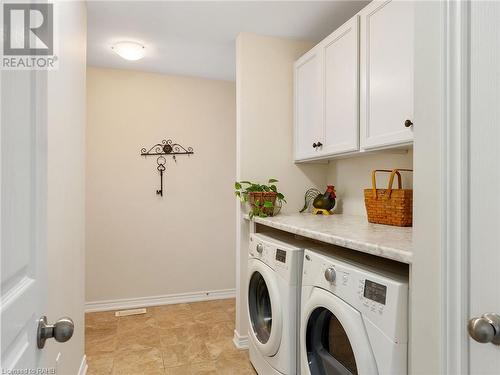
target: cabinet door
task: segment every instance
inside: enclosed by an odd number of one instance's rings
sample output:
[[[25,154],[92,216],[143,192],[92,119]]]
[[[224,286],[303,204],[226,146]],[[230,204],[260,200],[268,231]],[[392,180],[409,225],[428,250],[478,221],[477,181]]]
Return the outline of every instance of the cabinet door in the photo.
[[[414,5],[412,1],[375,1],[371,3],[361,11],[360,61],[361,123],[361,147],[367,149],[406,143],[413,141],[412,127],[405,127],[405,120],[413,121],[413,92],[414,88],[413,75]]]
[[[295,160],[297,161],[314,158],[319,156],[319,148],[312,145],[322,141],[323,137],[322,78],[320,48],[316,47],[303,56],[295,63],[294,70],[294,120],[295,132],[294,136],[295,142]]]
[[[324,109],[325,121],[324,140],[320,152],[324,155],[332,155],[355,151],[359,150],[359,93],[358,72],[359,60],[358,55],[359,27],[358,15],[342,26],[320,43],[322,49],[324,72]]]

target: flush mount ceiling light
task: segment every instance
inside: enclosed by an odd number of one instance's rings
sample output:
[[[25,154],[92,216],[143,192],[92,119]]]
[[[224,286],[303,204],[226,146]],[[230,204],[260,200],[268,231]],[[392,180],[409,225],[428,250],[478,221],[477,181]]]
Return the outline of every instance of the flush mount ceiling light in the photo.
[[[114,52],[124,59],[128,60],[133,61],[139,60],[143,58],[145,54],[145,47],[139,43],[126,41],[116,43],[111,47]]]

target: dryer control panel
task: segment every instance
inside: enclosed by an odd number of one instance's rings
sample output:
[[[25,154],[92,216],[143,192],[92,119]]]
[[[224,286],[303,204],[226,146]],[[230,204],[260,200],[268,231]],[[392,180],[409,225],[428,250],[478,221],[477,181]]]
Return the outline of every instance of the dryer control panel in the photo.
[[[329,291],[346,302],[379,327],[396,342],[407,342],[408,279],[400,275],[372,269],[367,266],[338,259],[315,251],[305,250],[302,283],[303,288],[308,287],[318,287]]]

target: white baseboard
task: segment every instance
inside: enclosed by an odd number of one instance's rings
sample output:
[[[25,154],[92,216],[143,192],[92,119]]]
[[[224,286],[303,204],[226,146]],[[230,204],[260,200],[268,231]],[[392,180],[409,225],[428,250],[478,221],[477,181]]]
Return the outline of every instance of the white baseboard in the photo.
[[[237,349],[241,350],[245,350],[249,348],[248,337],[247,335],[243,336],[239,334],[235,329],[234,331],[233,342]]]
[[[236,293],[234,289],[227,289],[225,290],[220,290],[196,292],[185,293],[156,296],[135,298],[87,302],[85,305],[85,312],[92,312],[128,309],[152,306],[196,302],[212,300],[235,298]]]
[[[84,355],[82,359],[80,367],[77,375],[86,375],[88,368],[87,360],[86,359],[86,355]]]

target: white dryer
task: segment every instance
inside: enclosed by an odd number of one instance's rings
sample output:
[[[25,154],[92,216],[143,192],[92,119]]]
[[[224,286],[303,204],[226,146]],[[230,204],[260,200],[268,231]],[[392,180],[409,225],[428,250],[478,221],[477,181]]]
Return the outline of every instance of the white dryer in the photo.
[[[382,374],[401,375],[407,374],[407,328],[408,280],[407,275],[387,272],[332,256],[322,252],[306,250],[304,256],[301,303],[300,348],[301,375],[340,375],[349,374],[372,375]]]
[[[298,358],[298,343],[300,284],[303,260],[303,249],[261,234],[251,234],[250,239],[248,266],[248,282],[247,286],[249,329],[249,348],[250,360],[259,375],[293,375],[297,374]]]

